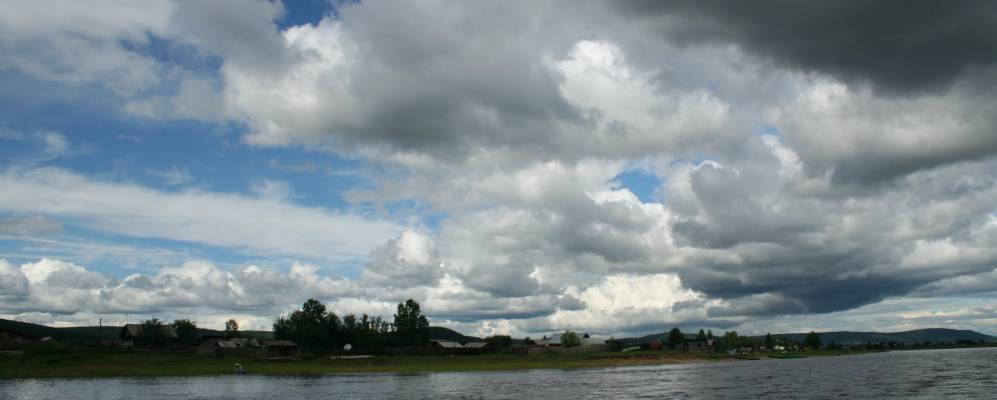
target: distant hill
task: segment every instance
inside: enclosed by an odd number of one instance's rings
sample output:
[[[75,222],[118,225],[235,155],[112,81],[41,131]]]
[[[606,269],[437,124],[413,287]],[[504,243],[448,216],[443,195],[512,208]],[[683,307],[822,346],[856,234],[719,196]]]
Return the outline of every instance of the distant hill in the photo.
[[[926,342],[939,343],[954,343],[960,340],[997,342],[997,337],[987,335],[971,330],[960,330],[941,328],[931,328],[899,332],[862,332],[844,331],[818,332],[823,343],[851,344],[892,342],[909,344]],[[0,319],[0,330],[5,329],[39,337],[51,337],[56,340],[73,344],[95,343],[99,340],[116,340],[121,326],[117,325],[100,327],[94,326],[60,328],[24,322]],[[481,341],[481,338],[465,335],[446,327],[432,326],[430,330],[431,340],[448,340],[463,343]],[[667,342],[667,331],[640,337],[618,339],[623,342],[645,343],[652,341]],[[268,331],[241,331],[242,335],[263,340],[271,339],[273,335]],[[806,333],[789,333],[785,334],[773,334],[773,336],[798,342],[802,342]],[[201,328],[198,336],[222,336],[222,331]],[[695,339],[695,333],[685,333],[687,339]],[[723,332],[714,333],[718,336],[722,336]]]
[[[463,343],[481,341],[482,339],[475,337],[467,336],[448,328],[435,326],[430,326],[430,334],[431,340],[445,340]]]
[[[844,331],[818,332],[823,343],[834,342],[838,344],[856,344],[890,342],[913,344],[928,341],[935,343],[954,343],[959,340],[963,340],[991,342],[997,342],[997,338],[970,330],[960,330],[941,328],[930,328],[901,332],[860,332]],[[668,332],[663,332],[640,337],[619,339],[624,342],[644,343],[654,341],[667,342]],[[802,342],[806,333],[788,333],[786,334],[773,334],[773,337],[783,338],[797,342]],[[694,338],[695,334],[685,333],[686,339]],[[715,332],[716,337],[722,336],[724,332]]]
[[[891,342],[911,344],[929,341],[933,343],[954,343],[961,340],[992,342],[997,342],[997,337],[987,335],[971,330],[960,330],[941,328],[930,328],[899,332],[860,332],[844,331],[818,332],[823,343],[853,344]],[[773,334],[774,337],[784,338],[801,343],[806,333],[791,333],[789,334]]]
[[[101,327],[95,326],[73,327],[51,327],[43,325],[10,320],[0,319],[0,328],[39,337],[51,337],[55,340],[78,345],[95,343],[99,340],[108,341],[117,339],[122,325],[108,325]],[[241,335],[264,340],[272,338],[272,332],[266,331],[240,331]],[[199,336],[217,335],[221,336],[224,332],[210,329],[198,329]]]

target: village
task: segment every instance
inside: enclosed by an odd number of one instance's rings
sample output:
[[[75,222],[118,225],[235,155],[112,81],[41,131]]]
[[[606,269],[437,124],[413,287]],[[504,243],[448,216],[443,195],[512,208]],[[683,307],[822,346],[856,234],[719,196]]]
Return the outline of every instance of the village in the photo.
[[[525,354],[647,352],[710,353],[725,352],[732,357],[772,351],[781,352],[815,350],[821,347],[819,336],[815,332],[800,344],[768,335],[763,339],[740,336],[732,331],[716,338],[711,331],[699,330],[698,334],[683,334],[677,327],[666,333],[635,338],[600,337],[584,332],[580,334],[568,329],[535,339],[528,338],[515,339],[507,335],[494,335],[483,338],[467,336],[443,327],[430,327],[417,302],[410,299],[398,305],[398,311],[392,323],[364,314],[358,318],[353,314],[346,314],[341,318],[317,300],[309,299],[300,309],[276,318],[273,332],[259,331],[240,331],[238,322],[233,319],[226,322],[224,331],[200,329],[189,319],[178,319],[168,324],[154,318],[117,327],[97,327],[96,337],[76,338],[62,344],[40,331],[35,334],[25,327],[18,329],[16,325],[0,326],[0,348],[29,349],[36,347],[67,347],[114,352],[162,352],[191,355],[203,358],[238,358],[264,360],[291,360],[331,357],[474,355],[486,353]],[[116,330],[115,337],[108,336]]]
[[[154,318],[125,325],[58,328],[0,319],[0,368],[0,378],[55,376],[133,376],[242,374],[303,375],[349,372],[409,372],[567,368],[747,360],[801,358],[909,349],[994,346],[993,338],[967,331],[947,330],[961,338],[947,342],[939,341],[907,342],[894,340],[860,343],[852,339],[843,344],[823,342],[819,333],[743,336],[731,330],[715,337],[711,329],[685,334],[677,327],[662,333],[630,338],[605,337],[567,329],[553,331],[536,339],[496,335],[479,338],[429,324],[414,299],[401,302],[391,324],[375,316],[347,314],[340,317],[315,299],[309,299],[299,309],[275,319],[273,331],[242,331],[234,319],[227,321],[224,330],[203,329],[185,318],[166,323]]]

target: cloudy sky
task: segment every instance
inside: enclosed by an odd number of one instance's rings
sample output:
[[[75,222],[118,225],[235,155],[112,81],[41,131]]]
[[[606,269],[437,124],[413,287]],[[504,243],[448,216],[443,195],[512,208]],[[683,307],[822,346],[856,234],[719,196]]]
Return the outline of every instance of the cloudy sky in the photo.
[[[565,329],[620,335],[660,332],[673,326],[756,333],[838,329],[899,330],[926,327],[968,328],[997,335],[997,7],[986,1],[695,2],[399,1],[53,1],[13,0],[0,11],[0,317],[59,326],[189,317],[210,328],[233,316],[246,328],[268,329],[274,318],[314,296],[336,311],[390,316],[397,301],[418,300],[433,323],[473,334],[535,335]]]

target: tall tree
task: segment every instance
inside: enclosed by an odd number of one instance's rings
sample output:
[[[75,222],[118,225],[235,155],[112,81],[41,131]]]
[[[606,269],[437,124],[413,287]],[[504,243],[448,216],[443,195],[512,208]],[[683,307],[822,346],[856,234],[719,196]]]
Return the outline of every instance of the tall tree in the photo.
[[[723,344],[724,348],[731,349],[741,346],[740,345],[741,340],[736,331],[725,332],[723,339]]]
[[[696,340],[699,341],[703,341],[707,340],[707,337],[703,329],[700,329],[696,337]]]
[[[772,333],[767,333],[765,338],[764,341],[764,345],[765,347],[770,349],[774,347],[775,343],[771,334]]]
[[[401,345],[406,346],[423,346],[428,344],[430,339],[429,323],[426,317],[422,315],[419,304],[412,299],[408,299],[403,303],[399,303],[394,318],[395,334],[397,342]]]
[[[163,346],[168,342],[164,330],[164,326],[162,322],[156,318],[152,318],[142,322],[138,335],[137,342],[140,344],[151,346]]]
[[[712,330],[708,330],[706,336],[707,339],[714,339],[714,334],[713,336]]]
[[[821,347],[822,343],[819,335],[816,332],[812,331],[806,335],[804,339],[804,345],[808,348],[813,349],[817,349]]]
[[[342,332],[341,339],[344,344],[348,343],[352,345],[358,345],[358,339],[360,331],[360,325],[355,315],[353,314],[347,314],[342,317],[341,332]]]
[[[561,345],[564,347],[576,347],[581,345],[581,341],[578,335],[574,331],[568,330],[561,334]]]
[[[299,310],[295,310],[285,317],[278,317],[274,324],[274,337],[280,339],[291,340],[310,351],[324,351],[335,348],[339,345],[344,334],[341,330],[341,324],[337,314],[327,311],[325,305],[314,299],[308,299]]]
[[[238,322],[234,319],[230,319],[225,322],[225,326],[224,335],[226,338],[230,338],[239,337],[240,335]]]
[[[319,300],[309,298],[303,305],[301,309],[302,317],[309,321],[319,323],[326,315],[326,307]]]
[[[198,335],[196,324],[192,321],[188,319],[177,319],[171,324],[178,337],[177,339],[179,343],[187,345],[192,345],[196,342]]]
[[[668,338],[668,342],[670,346],[674,348],[680,346],[685,342],[685,338],[679,328],[675,327],[669,331]]]

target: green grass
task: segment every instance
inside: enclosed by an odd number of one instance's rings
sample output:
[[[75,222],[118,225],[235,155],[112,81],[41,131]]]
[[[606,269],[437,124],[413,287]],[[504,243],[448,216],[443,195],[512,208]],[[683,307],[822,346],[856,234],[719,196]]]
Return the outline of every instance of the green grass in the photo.
[[[233,362],[242,364],[250,374],[283,376],[381,372],[404,373],[461,371],[487,371],[537,369],[572,369],[576,368],[664,364],[731,360],[726,354],[711,354],[643,351],[622,353],[542,354],[517,355],[509,354],[493,354],[454,356],[378,356],[371,359],[331,360],[327,358],[293,361],[265,361],[237,358],[197,358],[190,355],[175,354],[90,352],[58,354],[0,355],[0,379],[78,377],[202,376],[231,374]],[[821,353],[807,356],[837,355],[846,353]]]

